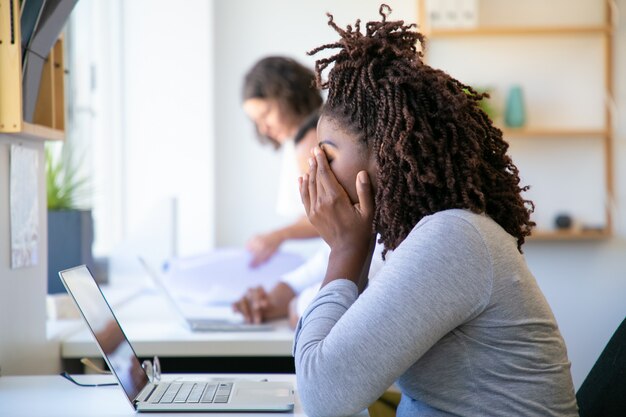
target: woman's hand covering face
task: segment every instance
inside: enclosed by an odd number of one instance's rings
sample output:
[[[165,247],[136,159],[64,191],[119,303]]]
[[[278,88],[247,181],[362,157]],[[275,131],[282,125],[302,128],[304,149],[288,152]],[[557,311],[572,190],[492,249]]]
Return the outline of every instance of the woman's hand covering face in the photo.
[[[307,215],[322,237],[333,250],[369,248],[373,231],[374,205],[373,190],[367,172],[363,170],[358,173],[355,182],[358,202],[353,205],[346,190],[339,182],[330,167],[325,151],[316,146],[313,150],[313,155],[309,160],[309,172],[300,178],[300,193]]]

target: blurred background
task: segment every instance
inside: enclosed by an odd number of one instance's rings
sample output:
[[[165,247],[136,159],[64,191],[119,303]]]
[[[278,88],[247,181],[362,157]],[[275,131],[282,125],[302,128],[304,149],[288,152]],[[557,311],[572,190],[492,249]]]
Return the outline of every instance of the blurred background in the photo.
[[[339,26],[378,19],[379,0],[262,0],[186,0],[174,3],[162,0],[79,0],[66,29],[67,69],[67,142],[81,158],[80,170],[90,179],[90,191],[84,203],[92,209],[94,222],[93,255],[110,277],[133,267],[128,255],[140,251],[157,257],[194,255],[218,247],[243,245],[249,237],[285,223],[275,211],[281,153],[258,143],[253,126],[241,109],[241,87],[244,74],[258,59],[270,55],[287,55],[312,68],[316,59],[305,54],[309,49],[338,39],[327,23],[326,12],[332,12]],[[614,330],[626,315],[626,21],[626,0],[605,3],[597,0],[561,0],[549,1],[481,0],[469,3],[471,13],[463,22],[447,15],[435,0],[430,5],[414,0],[387,0],[393,11],[390,18],[422,23],[432,34],[426,54],[427,61],[473,87],[490,92],[494,120],[503,128],[524,183],[532,186],[527,196],[538,206],[534,218],[543,237],[531,240],[523,247],[528,261],[555,314],[568,347],[575,385],[579,386]],[[605,5],[613,4],[613,46],[609,53],[603,31],[566,30],[573,27],[600,27],[606,24]],[[463,34],[462,27],[509,27],[501,33]],[[521,125],[513,113],[513,90],[521,91]],[[560,214],[571,221],[564,234],[557,233],[556,219]],[[607,73],[613,77],[612,95],[606,85]],[[535,34],[534,27],[550,28]]]
[[[179,255],[189,255],[220,246],[243,245],[249,237],[285,223],[275,210],[280,153],[257,142],[252,125],[241,109],[241,87],[244,74],[258,59],[270,55],[286,55],[312,67],[316,59],[305,52],[338,39],[327,23],[326,12],[331,12],[340,26],[378,18],[379,0],[310,1],[188,0],[175,4],[159,0],[106,1],[79,0],[69,24],[73,109],[70,113],[70,140],[81,143],[92,168],[96,257],[113,257],[110,267],[116,270],[115,253],[128,253],[128,245],[154,245],[153,252],[170,250]],[[552,230],[556,215],[564,213],[592,228],[606,225],[606,204],[612,208],[613,238],[596,240],[576,239],[532,240],[525,245],[526,257],[554,311],[569,349],[575,383],[579,385],[615,328],[626,314],[626,207],[623,203],[626,193],[626,1],[618,4],[613,52],[614,95],[613,100],[613,199],[608,199],[605,172],[606,159],[601,138],[579,136],[510,137],[511,153],[520,170],[523,182],[532,186],[527,196],[535,201],[537,229]],[[581,34],[531,35],[445,36],[446,22],[438,27],[445,35],[432,37],[427,50],[428,62],[470,85],[491,91],[496,119],[502,126],[508,93],[514,84],[523,88],[526,129],[587,131],[602,130],[605,122],[605,53],[601,36]],[[604,6],[598,0],[536,1],[477,1],[476,18],[481,26],[552,28],[604,24]],[[389,0],[393,19],[428,23],[428,6],[413,0]],[[159,230],[172,230],[169,240],[144,237]],[[166,207],[176,205],[173,216]]]

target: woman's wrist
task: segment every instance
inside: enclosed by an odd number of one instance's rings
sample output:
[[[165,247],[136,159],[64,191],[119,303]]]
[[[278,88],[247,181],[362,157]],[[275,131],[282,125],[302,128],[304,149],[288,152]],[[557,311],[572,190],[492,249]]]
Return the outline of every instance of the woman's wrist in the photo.
[[[361,247],[353,246],[340,248],[331,248],[326,275],[322,286],[336,279],[348,279],[354,282],[358,285],[364,265],[368,258],[368,246]]]
[[[271,232],[272,240],[280,245],[281,244],[286,240],[289,239],[289,230],[286,228],[282,228]]]

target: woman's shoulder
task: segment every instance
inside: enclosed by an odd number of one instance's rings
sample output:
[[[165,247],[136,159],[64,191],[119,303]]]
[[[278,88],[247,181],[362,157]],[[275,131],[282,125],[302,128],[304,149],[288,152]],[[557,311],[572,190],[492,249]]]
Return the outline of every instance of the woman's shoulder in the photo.
[[[413,230],[413,232],[419,233],[420,229],[434,231],[439,234],[443,233],[455,235],[458,234],[469,234],[479,236],[486,240],[501,239],[509,240],[514,239],[501,226],[490,217],[483,213],[479,214],[465,209],[448,209],[426,216],[420,220]]]
[[[390,261],[396,258],[400,258],[407,262],[412,263],[421,258],[432,260],[441,256],[464,257],[469,256],[468,251],[484,260],[489,258],[487,246],[478,228],[473,225],[477,220],[472,213],[463,213],[463,210],[447,210],[423,217],[400,244],[394,250],[389,252],[386,259]]]
[[[436,221],[445,220],[450,220],[457,219],[465,223],[469,223],[471,224],[478,223],[487,219],[491,220],[487,215],[483,213],[479,214],[466,209],[446,209],[426,216],[421,219],[419,223]]]
[[[476,251],[485,251],[490,254],[502,251],[517,251],[516,239],[508,233],[496,222],[487,215],[475,213],[465,209],[449,209],[423,217],[409,234],[403,243],[412,245],[408,242],[422,242],[431,247],[444,247],[448,250],[464,250],[469,247]]]
[[[433,214],[425,216],[415,225],[410,235],[421,234],[428,232],[439,234],[444,232],[448,233],[469,232],[483,228],[481,224],[485,216],[474,213],[468,210],[458,209],[450,209],[437,212]]]

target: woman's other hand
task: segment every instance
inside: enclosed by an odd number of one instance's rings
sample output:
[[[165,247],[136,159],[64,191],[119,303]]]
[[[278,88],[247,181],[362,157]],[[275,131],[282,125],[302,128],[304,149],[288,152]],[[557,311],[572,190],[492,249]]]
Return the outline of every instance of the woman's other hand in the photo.
[[[262,234],[255,236],[248,241],[245,248],[251,253],[252,257],[250,264],[251,267],[256,267],[269,260],[277,251],[284,240],[280,233],[275,232],[271,232],[266,234]]]
[[[246,322],[249,323],[259,324],[269,320],[287,317],[288,313],[289,303],[296,296],[290,286],[280,281],[268,294],[262,286],[249,288],[242,298],[235,302],[232,306],[234,311],[239,312],[243,315]]]

